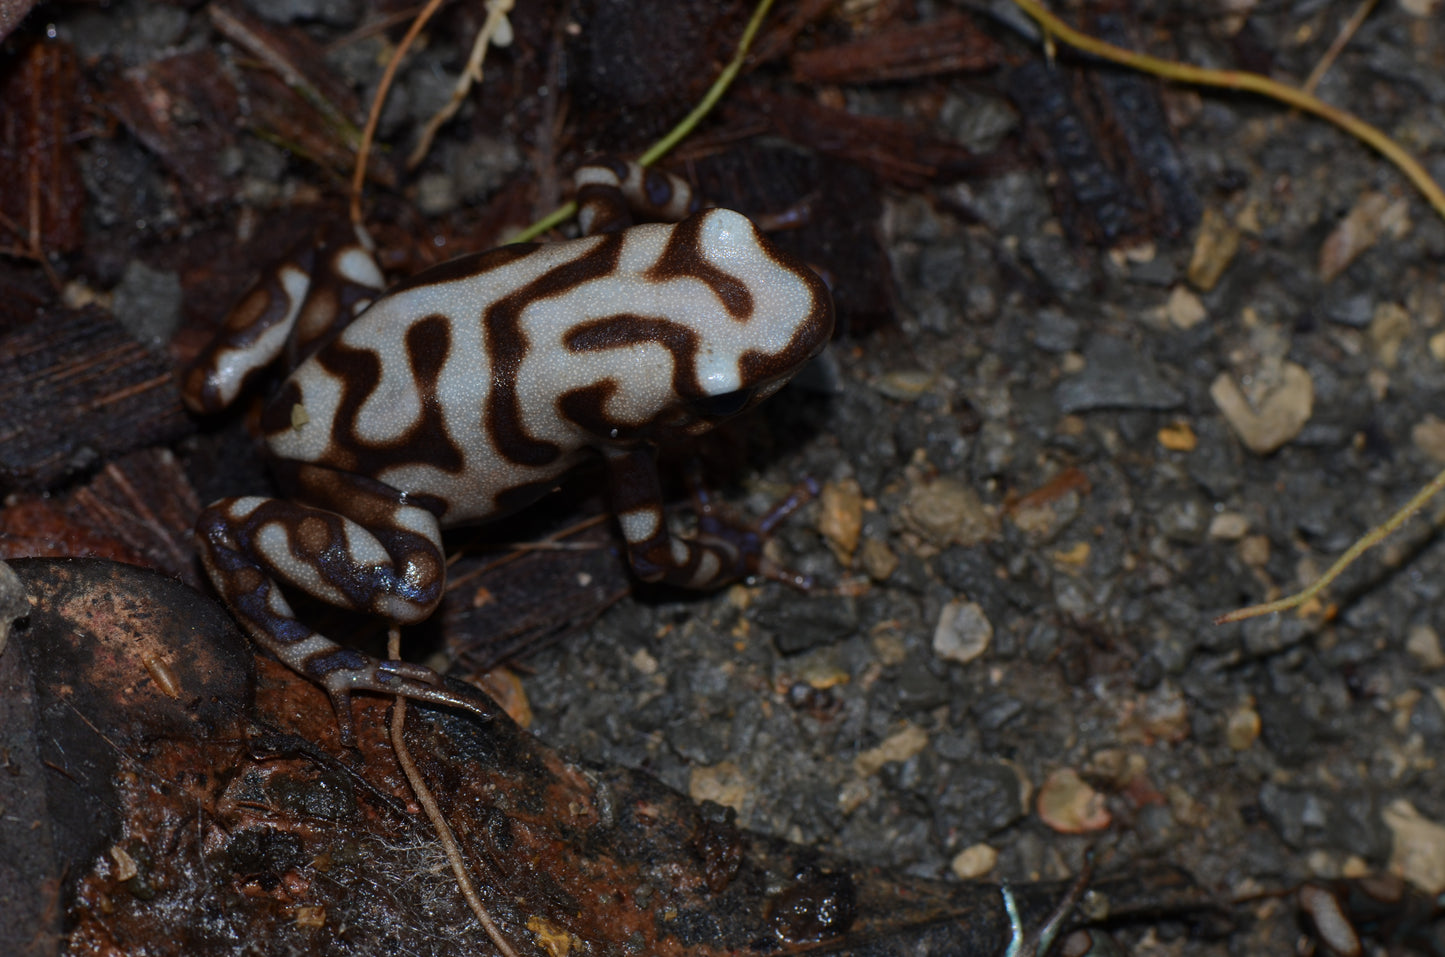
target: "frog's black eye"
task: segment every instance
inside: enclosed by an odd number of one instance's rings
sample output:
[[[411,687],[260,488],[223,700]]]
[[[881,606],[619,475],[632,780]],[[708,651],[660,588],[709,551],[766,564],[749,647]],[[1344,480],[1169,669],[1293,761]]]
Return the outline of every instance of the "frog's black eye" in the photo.
[[[701,417],[711,419],[728,417],[736,414],[748,406],[755,394],[754,389],[741,389],[731,392],[692,399],[689,404],[694,412]]]

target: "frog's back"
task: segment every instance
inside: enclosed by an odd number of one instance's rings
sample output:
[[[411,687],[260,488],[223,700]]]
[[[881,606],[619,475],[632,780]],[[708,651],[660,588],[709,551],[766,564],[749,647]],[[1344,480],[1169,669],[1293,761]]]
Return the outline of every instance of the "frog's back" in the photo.
[[[495,410],[496,363],[520,360],[512,355],[527,345],[520,337],[489,333],[488,315],[513,298],[521,309],[558,269],[586,256],[598,239],[540,246],[519,244],[453,260],[424,271],[393,288],[290,373],[262,418],[268,453],[276,460],[313,464],[362,475],[448,503],[447,524],[490,516],[500,510],[496,495],[518,484],[543,481],[573,463],[562,449],[522,473],[490,437],[497,431],[485,421]]]

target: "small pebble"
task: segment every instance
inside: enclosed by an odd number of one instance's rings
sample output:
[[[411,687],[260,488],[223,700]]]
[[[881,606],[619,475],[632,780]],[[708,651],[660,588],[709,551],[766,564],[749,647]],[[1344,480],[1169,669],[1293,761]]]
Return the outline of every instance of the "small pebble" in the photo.
[[[933,651],[939,658],[964,664],[973,661],[984,653],[990,645],[993,635],[993,627],[979,604],[961,599],[954,599],[946,604],[940,613],[933,637]]]
[[[1177,422],[1160,429],[1156,436],[1161,446],[1171,451],[1191,452],[1197,447],[1198,439],[1188,422]]]
[[[854,778],[844,782],[839,790],[838,799],[839,810],[845,815],[851,814],[866,802],[871,797],[872,789],[868,781]]]
[[[1052,772],[1040,788],[1037,801],[1037,811],[1040,818],[1048,827],[1060,833],[1079,834],[1102,830],[1110,825],[1112,818],[1105,804],[1103,795],[1093,789],[1072,769],[1065,768]]]
[[[1185,330],[1192,328],[1207,317],[1207,311],[1201,299],[1192,291],[1182,285],[1177,285],[1172,289],[1165,307],[1165,313],[1170,323],[1178,329]]]
[[[1411,331],[1412,325],[1409,313],[1401,306],[1392,302],[1383,302],[1375,308],[1368,331],[1371,346],[1379,362],[1386,368],[1392,368],[1397,364],[1400,347]]]
[[[1267,535],[1255,535],[1243,538],[1239,543],[1238,552],[1240,559],[1243,563],[1252,567],[1262,567],[1268,562],[1270,555],[1270,543]]]
[[[1403,198],[1392,202],[1384,193],[1370,192],[1362,195],[1351,210],[1326,238],[1321,248],[1318,267],[1321,280],[1329,282],[1348,267],[1359,255],[1371,247],[1386,233],[1397,236],[1402,235],[1409,230],[1408,204]]]
[[[1411,438],[1414,445],[1436,463],[1445,463],[1445,422],[1431,414],[1427,414],[1424,419],[1414,425],[1411,430]]]
[[[744,805],[751,796],[752,788],[738,765],[731,761],[723,761],[711,766],[695,766],[690,771],[688,791],[693,801],[699,803],[709,800],[734,810],[742,815]]]
[[[871,579],[877,582],[886,581],[898,568],[900,561],[886,543],[878,539],[869,538],[862,541],[859,557],[863,569]]]
[[[1229,374],[1222,374],[1211,384],[1210,393],[1232,430],[1251,451],[1263,455],[1273,452],[1299,434],[1312,414],[1314,397],[1313,382],[1308,370],[1294,363],[1284,362],[1281,369],[1281,380],[1277,387],[1263,395],[1253,406]]]
[[[887,763],[905,761],[919,753],[927,746],[929,738],[925,730],[911,723],[906,723],[903,729],[890,736],[878,745],[859,754],[854,760],[854,769],[860,777],[869,777],[875,774]]]
[[[1393,849],[1389,866],[1419,889],[1430,895],[1445,892],[1445,827],[1422,816],[1408,800],[1398,799],[1387,806],[1382,814],[1384,822],[1393,835]]]
[[[1177,743],[1186,739],[1190,730],[1190,724],[1187,700],[1177,687],[1166,681],[1143,698],[1138,713],[1144,731],[1151,739]]]
[[[879,663],[887,667],[892,667],[902,663],[908,658],[908,647],[898,623],[893,621],[885,621],[874,627],[870,635],[870,639],[873,652]]]
[[[993,511],[984,506],[977,493],[967,486],[953,479],[941,478],[936,480],[915,485],[902,508],[902,516],[909,526],[930,543],[941,548],[953,544],[972,546],[993,539],[998,533],[998,521]]]
[[[1092,550],[1088,542],[1079,542],[1066,549],[1055,550],[1050,556],[1056,564],[1072,568],[1081,568],[1086,565]]]
[[[1432,357],[1438,361],[1445,362],[1445,331],[1431,336],[1428,342],[1428,347]]]
[[[659,664],[656,658],[645,648],[640,648],[629,657],[630,664],[641,673],[650,676],[657,672]]]
[[[1236,512],[1223,512],[1215,515],[1211,522],[1208,531],[1209,538],[1226,541],[1236,541],[1240,539],[1248,532],[1250,525],[1249,519],[1243,514]]]
[[[953,857],[950,863],[950,868],[955,877],[961,880],[975,880],[983,877],[993,870],[998,860],[998,851],[988,844],[980,843],[966,848]]]
[[[1252,705],[1246,704],[1232,711],[1228,717],[1226,727],[1226,740],[1231,750],[1242,751],[1249,749],[1260,735],[1261,723],[1259,715]]]
[[[1406,642],[1406,650],[1425,670],[1434,670],[1445,666],[1445,654],[1442,650],[1439,636],[1435,629],[1427,624],[1419,624],[1411,627],[1408,632]]]

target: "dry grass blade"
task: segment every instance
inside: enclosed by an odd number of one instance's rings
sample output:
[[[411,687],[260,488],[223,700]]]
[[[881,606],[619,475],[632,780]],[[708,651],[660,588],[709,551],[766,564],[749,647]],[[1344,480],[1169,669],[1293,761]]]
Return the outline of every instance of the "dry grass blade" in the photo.
[[[416,147],[406,161],[407,170],[414,170],[425,157],[437,132],[458,112],[473,84],[482,82],[482,69],[487,49],[495,42],[499,47],[507,44],[501,41],[504,35],[510,43],[510,32],[506,18],[513,7],[513,0],[491,0],[487,3],[488,15],[474,42],[467,66],[460,75],[447,104],[429,120]]]

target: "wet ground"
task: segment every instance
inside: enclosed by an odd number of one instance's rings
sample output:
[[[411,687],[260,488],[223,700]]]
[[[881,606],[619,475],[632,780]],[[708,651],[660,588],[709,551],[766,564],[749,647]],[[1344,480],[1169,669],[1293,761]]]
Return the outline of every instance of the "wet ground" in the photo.
[[[758,468],[731,497],[758,513],[806,476],[826,489],[777,533],[776,558],[817,581],[807,596],[771,582],[698,598],[653,592],[617,605],[588,631],[526,661],[535,734],[592,760],[644,768],[678,789],[737,808],[741,825],[917,874],[1026,880],[1072,876],[1091,847],[1109,869],[1149,859],[1179,864],[1226,900],[1387,868],[1399,824],[1413,813],[1445,823],[1445,665],[1439,597],[1445,549],[1429,520],[1419,520],[1349,573],[1311,613],[1215,627],[1217,613],[1299,588],[1431,477],[1445,459],[1445,428],[1434,415],[1445,384],[1445,224],[1392,167],[1339,130],[1257,98],[1171,89],[1163,98],[1204,227],[1101,250],[1062,225],[1047,174],[1029,155],[994,177],[919,190],[884,189],[878,231],[891,264],[894,322],[839,340],[810,387],[792,386],[738,432]],[[1424,0],[1378,9],[1323,80],[1320,95],[1381,125],[1445,180],[1445,10]],[[1309,0],[1252,16],[1240,31],[1222,17],[1189,18],[1163,4],[1137,14],[1168,37],[1155,51],[1208,65],[1236,65],[1252,50],[1278,77],[1304,78],[1350,10]],[[930,85],[925,120],[933,132],[986,152],[1019,131],[1013,103],[986,80]],[[1266,897],[1239,910],[1251,919],[1225,941],[1170,939],[1172,924],[1130,943],[1140,953],[1286,953],[1299,935],[1292,905]],[[93,57],[107,22],[160,31],[182,9],[120,6],[62,27]],[[922,94],[906,83],[838,92],[858,112],[918,117]],[[103,188],[119,162],[99,142],[86,169],[100,223],[118,200]],[[1375,239],[1338,271],[1325,241],[1354,210],[1350,234]],[[1237,246],[1209,283],[1195,257],[1201,232]],[[1223,414],[1231,383],[1264,421],[1248,434]],[[1445,885],[1445,841],[1429,829],[1410,839]],[[275,154],[250,145],[240,159],[258,184],[277,180]]]
[[[861,538],[847,563],[820,531],[834,513],[815,503],[780,533],[783,560],[818,577],[820,590],[806,599],[775,583],[705,599],[620,606],[584,636],[535,658],[527,686],[541,735],[599,759],[648,768],[673,786],[737,806],[746,825],[922,875],[969,874],[998,854],[989,876],[1025,880],[1074,874],[1087,847],[1113,867],[1146,857],[1180,863],[1225,898],[1386,867],[1393,849],[1387,808],[1445,822],[1445,691],[1438,633],[1444,550],[1428,521],[1418,519],[1329,593],[1329,611],[1215,627],[1215,614],[1304,586],[1370,525],[1383,519],[1441,466],[1434,401],[1445,387],[1441,334],[1445,225],[1380,158],[1334,129],[1259,100],[1175,92],[1169,102],[1189,118],[1178,139],[1202,206],[1240,227],[1240,249],[1208,292],[1189,283],[1190,239],[1112,255],[1076,248],[1062,235],[1037,170],[922,195],[888,194],[881,226],[897,284],[898,327],[834,351],[839,391],[828,398],[793,389],[756,426],[786,433],[749,497],[759,509],[803,475],[861,495]],[[1441,156],[1443,24],[1389,9],[1372,18],[1324,82],[1323,96],[1359,110],[1425,155]],[[1210,395],[1220,375],[1259,395],[1283,388],[1290,364],[1304,369],[1314,396],[1307,423],[1273,455],[1249,451]],[[1318,264],[1325,236],[1370,192],[1402,205],[1408,223],[1326,283]],[[1063,769],[1076,771],[1102,795],[1111,823],[1075,837],[1045,825],[1036,810],[1041,785]],[[1228,942],[1158,944],[1139,953],[1286,953],[1298,933],[1290,909],[1271,900],[1243,910],[1262,918]],[[1256,25],[1281,74],[1305,75],[1320,44],[1294,42],[1281,16]],[[1000,115],[1008,106],[960,86],[957,115]],[[1197,62],[1218,62],[1221,46],[1201,39],[1183,51]],[[1050,487],[1040,503],[1010,509],[1016,498]],[[1102,825],[1096,807],[1066,820]],[[1318,11],[1305,22],[1332,28],[1337,18]]]

